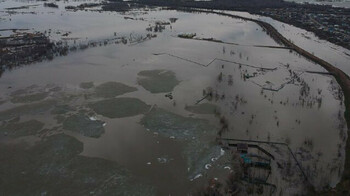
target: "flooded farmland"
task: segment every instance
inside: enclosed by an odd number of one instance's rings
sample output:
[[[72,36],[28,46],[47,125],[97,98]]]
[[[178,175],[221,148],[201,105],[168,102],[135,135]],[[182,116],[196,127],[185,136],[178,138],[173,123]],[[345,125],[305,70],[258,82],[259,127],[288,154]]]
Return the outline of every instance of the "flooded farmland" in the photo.
[[[344,116],[344,96],[335,78],[319,65],[308,60],[289,48],[284,47],[275,42],[261,26],[248,21],[212,14],[183,12],[152,7],[145,7],[119,12],[102,10],[101,2],[75,1],[57,1],[54,6],[46,6],[40,1],[0,1],[0,40],[12,38],[24,35],[34,38],[39,34],[54,43],[49,52],[42,55],[23,55],[23,66],[14,65],[5,60],[0,81],[0,195],[196,195],[209,186],[219,186],[228,195],[306,195],[311,191],[321,191],[334,186],[340,181],[344,168],[347,128]],[[249,145],[249,153],[259,160],[260,167],[248,168],[242,167],[240,154],[236,152],[236,147],[243,143]],[[84,3],[95,3],[98,5],[82,9],[69,9]],[[3,50],[13,50],[14,54],[18,48],[12,44]],[[27,54],[32,48],[20,51]],[[35,48],[40,51],[47,49]]]

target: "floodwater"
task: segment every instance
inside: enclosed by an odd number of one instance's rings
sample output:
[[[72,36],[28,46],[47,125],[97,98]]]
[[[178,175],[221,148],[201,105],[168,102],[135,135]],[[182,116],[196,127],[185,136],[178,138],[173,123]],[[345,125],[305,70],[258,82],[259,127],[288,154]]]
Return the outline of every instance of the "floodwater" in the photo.
[[[224,183],[230,173],[239,170],[230,160],[231,152],[223,149],[216,141],[217,137],[236,139],[244,139],[286,143],[296,157],[309,182],[318,190],[335,185],[340,179],[343,169],[345,144],[347,137],[344,113],[343,97],[334,78],[328,75],[307,72],[326,72],[322,67],[287,49],[255,46],[279,46],[259,26],[253,23],[212,14],[190,13],[158,9],[144,10],[134,10],[124,13],[95,11],[98,7],[88,11],[66,11],[63,6],[80,4],[76,2],[57,2],[59,9],[43,7],[43,2],[1,1],[0,29],[27,28],[31,31],[51,31],[50,38],[70,45],[99,40],[110,40],[121,36],[127,39],[127,43],[113,42],[70,53],[66,56],[6,71],[0,79],[0,133],[2,165],[13,164],[7,156],[16,160],[23,156],[23,164],[35,162],[33,167],[17,165],[5,174],[15,176],[8,181],[19,185],[24,182],[19,179],[25,170],[30,170],[30,175],[60,178],[63,186],[71,183],[70,189],[75,190],[83,184],[86,188],[85,192],[73,192],[77,195],[110,195],[114,189],[126,195],[185,195],[205,185],[213,177]],[[276,157],[268,182],[277,186],[272,194],[292,195],[306,193],[304,177],[285,146],[264,144],[264,148]],[[37,188],[20,190],[13,187],[0,187],[8,194],[50,194],[60,190],[52,188],[49,182],[39,182],[44,186]],[[233,44],[178,38],[179,33],[196,33],[196,38],[212,38]],[[20,148],[22,143],[39,161],[33,161],[20,150],[11,155],[4,153],[7,149]],[[169,18],[178,18],[175,22],[164,25],[162,32],[150,32],[145,29],[155,26],[157,21],[170,22]],[[5,8],[34,4],[38,5],[8,13]],[[69,152],[71,157],[63,156],[62,161],[53,154],[62,148],[64,153]],[[240,194],[245,195],[249,193],[245,187],[251,185],[243,183]],[[227,126],[222,133],[220,119],[226,118]],[[69,175],[69,171],[77,173],[92,176]],[[151,39],[143,40],[150,33],[155,35]],[[54,149],[42,152],[39,147]],[[58,160],[48,168],[51,159]],[[108,171],[116,175],[109,176]],[[61,36],[68,31],[68,36]]]
[[[320,58],[330,63],[343,71],[350,76],[350,68],[349,64],[350,58],[350,50],[334,44],[325,40],[318,38],[313,32],[309,32],[305,30],[299,28],[273,19],[269,17],[262,16],[250,14],[246,12],[228,11],[227,13],[268,22],[270,24],[280,32],[283,36],[292,41],[298,46],[302,48]]]

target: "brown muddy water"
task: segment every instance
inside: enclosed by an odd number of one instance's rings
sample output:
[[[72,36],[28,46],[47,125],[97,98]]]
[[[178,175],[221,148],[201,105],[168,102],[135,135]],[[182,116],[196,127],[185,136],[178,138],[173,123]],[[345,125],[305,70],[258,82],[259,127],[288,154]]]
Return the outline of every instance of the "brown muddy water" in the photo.
[[[77,2],[57,2],[58,9],[44,7],[42,2],[5,1],[0,3],[1,13],[0,29],[25,28],[29,31],[50,31],[50,39],[69,45],[82,44],[98,40],[112,40],[117,37],[124,37],[127,43],[113,42],[70,53],[66,56],[6,71],[0,79],[0,152],[1,168],[0,193],[6,195],[189,195],[213,178],[224,183],[230,173],[239,173],[241,168],[236,165],[231,150],[224,149],[217,142],[217,137],[287,143],[307,177],[307,181],[317,190],[335,186],[340,179],[343,170],[345,142],[347,138],[342,92],[332,76],[307,72],[326,72],[323,68],[286,49],[255,46],[279,46],[259,26],[253,23],[211,14],[188,13],[158,9],[146,10],[133,10],[125,13],[109,12],[98,12],[99,7],[86,11],[67,12],[63,6],[80,4]],[[276,189],[264,188],[263,195],[290,195],[307,193],[305,179],[288,149],[283,145],[260,144],[274,156],[275,160],[271,162],[272,172],[267,182],[275,185]],[[179,33],[196,33],[196,38],[212,38],[235,44],[228,44],[177,38]],[[238,183],[240,188],[239,195],[255,194],[253,184],[242,181]],[[36,4],[28,8],[9,13],[5,8]],[[148,31],[158,23],[166,24],[161,32]],[[9,36],[13,31],[2,31],[0,36]],[[221,131],[223,117],[227,123],[227,128]],[[150,33],[154,35],[151,39],[143,40]],[[61,35],[69,31],[68,37]],[[169,18],[178,18],[171,22]]]

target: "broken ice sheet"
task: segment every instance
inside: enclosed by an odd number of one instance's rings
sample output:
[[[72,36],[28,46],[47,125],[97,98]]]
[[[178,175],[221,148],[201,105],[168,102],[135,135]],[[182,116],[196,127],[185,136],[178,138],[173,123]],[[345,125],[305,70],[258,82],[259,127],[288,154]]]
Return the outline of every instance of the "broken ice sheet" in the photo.
[[[91,108],[97,113],[109,118],[121,118],[133,116],[147,112],[149,109],[151,107],[142,101],[136,98],[128,98],[124,97],[122,98],[115,98],[103,100],[92,103],[89,104],[90,109]]]
[[[105,131],[104,126],[104,122],[99,120],[92,120],[87,116],[83,114],[78,113],[68,117],[68,118],[64,120],[63,125],[64,129],[80,133],[81,134],[88,137],[92,137],[97,138],[101,136]]]
[[[194,178],[195,175],[202,172],[205,168],[204,166],[209,163],[213,157],[219,157],[221,154],[221,148],[216,145],[214,141],[205,138],[215,138],[216,130],[214,126],[210,125],[208,121],[206,120],[188,117],[184,117],[180,115],[172,113],[160,108],[155,107],[142,118],[140,123],[146,128],[158,132],[161,136],[168,137],[173,137],[178,141],[185,141],[186,145],[182,153],[187,161],[188,169],[189,167],[188,174],[190,179]],[[213,137],[207,137],[208,135]]]
[[[174,72],[166,70],[146,70],[138,73],[139,78],[138,79],[138,83],[146,89],[152,93],[162,93],[171,92],[179,83],[179,82],[176,77]]]
[[[172,158],[169,158],[169,156],[165,155],[164,156],[157,158],[157,161],[161,164],[165,164],[175,159]]]
[[[95,90],[95,95],[99,97],[110,98],[114,97],[127,93],[137,91],[137,88],[126,85],[122,83],[111,81],[113,82],[108,82],[98,85]]]
[[[0,191],[6,195],[39,195],[44,193],[46,195],[88,195],[88,193],[95,195],[155,195],[155,188],[147,184],[138,182],[128,170],[116,163],[105,159],[88,157],[79,155],[83,150],[83,143],[71,136],[63,134],[58,134],[48,137],[44,140],[31,147],[24,146],[20,144],[10,145],[0,144],[0,153],[6,161],[0,165],[0,169],[3,173],[0,178],[3,183],[0,184]],[[13,156],[13,151],[22,156]]]
[[[10,123],[3,126],[0,126],[0,133],[1,133],[6,136],[15,137],[13,138],[19,137],[33,135],[37,134],[44,126],[44,123],[41,122],[36,120],[31,120],[27,121],[18,123]]]

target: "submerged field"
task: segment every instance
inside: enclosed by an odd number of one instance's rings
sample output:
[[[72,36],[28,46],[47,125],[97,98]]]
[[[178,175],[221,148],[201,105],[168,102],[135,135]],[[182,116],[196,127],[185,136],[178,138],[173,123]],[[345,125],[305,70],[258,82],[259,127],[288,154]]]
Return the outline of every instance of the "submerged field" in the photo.
[[[284,195],[307,194],[311,186],[318,191],[334,186],[339,182],[343,169],[347,129],[344,117],[344,99],[339,85],[321,66],[309,61],[287,48],[280,47],[261,27],[254,23],[212,14],[187,13],[156,8],[131,10],[124,12],[98,12],[98,6],[90,10],[69,11],[63,8],[69,5],[78,5],[78,2],[57,2],[58,8],[44,7],[42,3],[10,13],[5,8],[36,4],[32,2],[4,1],[0,18],[0,29],[24,28],[26,32],[40,31],[56,42],[70,49],[68,54],[38,63],[5,71],[0,79],[0,158],[1,164],[0,193],[7,195],[60,195],[70,193],[77,195],[183,195],[195,192],[213,179],[229,187],[237,189],[239,195],[260,193],[264,195]],[[283,145],[261,144],[275,158],[271,163],[271,173],[266,182],[274,186],[259,185],[247,182],[238,177],[228,183],[232,176],[239,176],[242,171],[234,148],[224,148],[221,138],[285,143]],[[184,33],[197,35],[192,39],[184,39],[177,36]],[[0,32],[3,38],[15,33],[11,30]],[[299,168],[293,156],[300,164]]]

